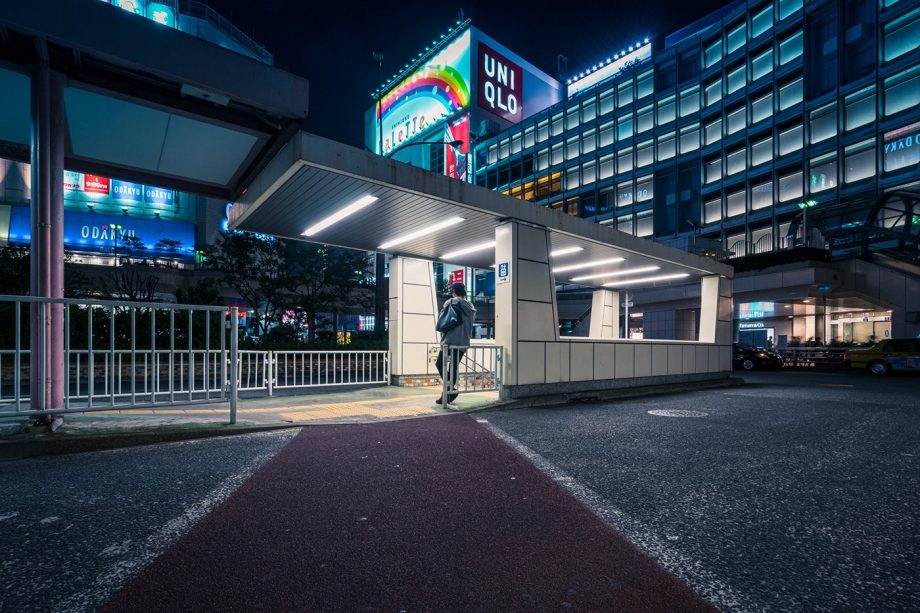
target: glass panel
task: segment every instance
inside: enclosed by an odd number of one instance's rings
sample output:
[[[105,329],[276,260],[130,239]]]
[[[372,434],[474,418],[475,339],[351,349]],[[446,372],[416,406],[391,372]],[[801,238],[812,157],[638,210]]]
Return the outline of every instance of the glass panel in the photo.
[[[596,179],[596,160],[590,160],[592,161],[586,162],[582,165],[582,185],[588,185],[594,183]]]
[[[772,72],[773,68],[773,53],[772,49],[770,49],[751,60],[751,74],[752,82]]]
[[[731,217],[743,214],[746,212],[746,200],[744,191],[740,191],[727,195],[726,200],[726,216]]]
[[[633,99],[633,95],[632,80],[630,80],[617,86],[617,106],[621,108],[631,103]]]
[[[884,168],[886,172],[894,171],[908,166],[915,165],[920,161],[920,124],[912,124],[885,134],[884,153]]]
[[[800,150],[803,146],[803,127],[801,124],[779,133],[779,155],[785,155]]]
[[[654,160],[653,141],[647,141],[637,146],[636,161],[636,166],[641,167],[652,164]]]
[[[751,39],[755,38],[773,26],[773,8],[772,4],[766,7],[751,18]]]
[[[676,141],[675,134],[673,132],[658,138],[658,160],[660,161],[672,158],[676,155]]]
[[[572,137],[571,137],[566,140],[566,149],[565,160],[571,160],[577,158],[579,154],[579,136],[577,135]]]
[[[912,51],[920,46],[920,8],[884,26],[884,60],[889,61]]]
[[[548,149],[544,148],[537,152],[536,165],[537,170],[545,170],[549,167],[548,160]]]
[[[751,119],[753,125],[763,120],[772,116],[773,112],[773,94],[771,93],[758,99],[751,103]]]
[[[873,141],[858,144],[847,148],[845,155],[845,174],[844,179],[846,183],[850,183],[874,176],[876,173],[876,150]]]
[[[784,65],[803,54],[803,32],[800,31],[780,42],[779,47],[779,64]]]
[[[638,178],[636,182],[636,202],[642,202],[650,200],[654,197],[654,193],[652,175]]]
[[[837,167],[836,156],[829,158],[825,157],[818,160],[812,160],[810,166],[810,193],[816,193],[836,187]]]
[[[596,105],[595,101],[592,96],[590,100],[582,102],[582,122],[589,122],[595,119],[596,113]]]
[[[850,130],[874,122],[876,115],[876,98],[874,85],[864,91],[846,98],[845,109],[845,129]]]
[[[534,126],[530,126],[524,129],[524,136],[523,147],[526,149],[532,147],[534,144],[534,137],[535,131]]]
[[[803,195],[803,188],[802,184],[803,176],[802,171],[781,177],[778,180],[779,185],[778,192],[778,201],[783,202],[794,200],[801,199]]]
[[[751,187],[751,210],[758,210],[772,206],[773,202],[773,189],[772,182],[767,182]]]
[[[555,166],[562,163],[564,155],[564,147],[563,143],[557,143],[552,145],[551,160],[551,165]]]
[[[627,206],[633,204],[634,198],[632,180],[617,184],[617,206],[620,207]]]
[[[803,4],[803,0],[779,0],[779,18],[780,20],[784,19],[796,11],[802,8]]]
[[[561,135],[564,131],[564,117],[563,113],[558,113],[552,117],[552,135],[555,136]]]
[[[743,46],[746,41],[745,23],[742,23],[728,33],[726,41],[726,53],[729,54]]]
[[[599,142],[598,146],[601,148],[611,145],[614,141],[614,125],[612,121],[601,125],[599,135]]]
[[[712,144],[720,140],[722,136],[722,119],[717,119],[717,120],[707,125],[705,129],[705,144],[708,145]]]
[[[802,96],[803,90],[802,85],[803,81],[800,76],[799,78],[781,87],[779,91],[779,109],[784,110],[794,105],[802,102]]]
[[[885,115],[893,115],[903,110],[915,107],[920,103],[920,72],[920,68],[915,68],[885,80]]]
[[[636,212],[636,236],[640,237],[651,236],[653,233],[653,220],[652,211]]]
[[[810,143],[814,144],[833,137],[837,135],[837,124],[836,103],[811,112],[810,117]]]
[[[510,142],[507,138],[500,141],[499,148],[499,160],[505,159],[509,156]]]
[[[746,152],[743,148],[727,155],[726,160],[726,175],[728,176],[742,172],[745,170],[746,156]]]
[[[489,145],[488,154],[488,163],[493,164],[497,162],[498,154],[498,148],[496,144],[491,144],[493,145]]]
[[[714,65],[722,59],[722,41],[718,40],[707,47],[705,51],[704,60],[704,66],[708,68]]]
[[[598,178],[601,180],[609,178],[614,175],[614,158],[612,154],[610,154],[600,158],[599,163],[599,171]]]
[[[751,166],[756,166],[771,161],[773,158],[773,137],[768,138],[753,144],[751,147]]]
[[[537,142],[543,142],[547,140],[549,136],[549,120],[543,120],[537,124]]]
[[[745,66],[742,65],[728,74],[726,78],[726,94],[729,95],[744,87],[746,81]]]
[[[577,105],[575,107],[567,109],[566,116],[566,129],[569,130],[579,126],[579,109]]]
[[[707,107],[712,105],[722,99],[722,80],[718,79],[706,86],[704,92],[705,104]]]
[[[633,217],[630,213],[630,215],[621,216],[616,218],[616,224],[617,230],[629,234],[633,234]]]
[[[637,111],[636,124],[636,130],[638,134],[648,130],[652,129],[654,124],[653,109],[652,105]]]
[[[636,98],[640,99],[653,93],[654,89],[653,82],[653,74],[651,70],[637,77]]]
[[[615,91],[612,89],[601,94],[599,100],[599,115],[602,116],[614,110],[615,104]]]
[[[708,184],[720,180],[722,175],[722,161],[720,156],[719,158],[715,158],[707,162],[704,167],[704,181]]]
[[[579,186],[580,171],[578,166],[574,166],[566,169],[566,190],[573,190],[578,188]]]
[[[630,172],[633,168],[633,157],[631,147],[617,152],[617,172],[621,173]]]
[[[631,113],[617,119],[617,140],[624,140],[633,136],[633,117]]]
[[[685,117],[700,110],[700,92],[699,87],[694,87],[692,89],[682,93],[680,99],[680,116]]]
[[[746,116],[745,109],[743,106],[728,113],[726,119],[726,132],[728,135],[733,134],[746,127]]]
[[[658,126],[671,122],[675,120],[675,112],[676,110],[675,97],[672,96],[664,100],[663,100],[658,103]]]
[[[704,209],[704,223],[707,224],[720,221],[722,217],[722,209],[721,211],[722,203],[721,198],[716,198],[705,202]]]
[[[583,133],[582,138],[582,154],[588,154],[593,152],[596,148],[596,129],[591,129]]]
[[[697,125],[681,130],[680,141],[680,153],[684,154],[698,149],[700,145],[700,134],[699,125]]]
[[[510,153],[513,154],[519,153],[521,150],[522,134],[519,132],[512,135],[511,140],[511,149]]]

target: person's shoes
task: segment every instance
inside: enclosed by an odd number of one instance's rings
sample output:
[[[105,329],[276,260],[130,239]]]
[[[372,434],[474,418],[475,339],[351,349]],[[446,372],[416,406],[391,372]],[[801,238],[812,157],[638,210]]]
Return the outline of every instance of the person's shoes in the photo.
[[[445,406],[449,409],[453,411],[457,411],[461,410],[460,407],[454,404],[449,403]]]
[[[454,402],[458,396],[458,394],[449,394],[447,399],[449,404]]]
[[[435,402],[437,405],[441,405],[442,403],[442,396],[439,396],[435,401]]]

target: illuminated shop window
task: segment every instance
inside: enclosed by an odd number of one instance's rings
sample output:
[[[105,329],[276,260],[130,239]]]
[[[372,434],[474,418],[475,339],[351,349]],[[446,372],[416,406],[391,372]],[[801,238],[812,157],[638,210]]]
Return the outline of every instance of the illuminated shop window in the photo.
[[[596,129],[593,128],[582,133],[582,154],[588,154],[594,152],[596,149]]]
[[[726,37],[726,53],[730,54],[744,45],[746,41],[746,32],[745,25],[743,22],[729,32]]]
[[[803,145],[803,127],[801,123],[779,133],[779,155],[782,156],[802,149]]]
[[[799,77],[781,86],[779,90],[779,110],[784,110],[802,102],[803,88],[803,81],[801,75]]]
[[[570,130],[579,126],[579,120],[580,110],[577,104],[575,106],[568,109],[566,115],[566,129]]]
[[[629,104],[633,101],[633,82],[631,78],[625,82],[618,85],[617,90],[617,105],[620,109]]]
[[[777,190],[779,202],[786,202],[796,200],[800,200],[803,196],[803,173],[800,171],[782,176],[777,179],[778,186]]]
[[[551,130],[552,136],[558,136],[564,133],[564,114],[560,112],[556,114],[552,117]]]
[[[625,181],[627,182],[622,182],[617,185],[617,207],[622,207],[632,205],[634,202],[634,198],[633,181]]]
[[[718,40],[705,48],[704,59],[704,67],[707,68],[711,67],[721,61],[722,55],[722,40]]]
[[[681,93],[680,96],[680,116],[685,117],[699,111],[700,107],[700,89],[698,85],[688,90]]]
[[[803,7],[803,0],[778,0],[779,10],[779,19],[782,20],[786,18]]]
[[[671,96],[658,102],[658,126],[663,125],[674,121],[676,108],[675,96]]]
[[[920,103],[920,66],[910,69],[885,80],[884,103],[884,112],[887,117],[907,109],[914,108]]]
[[[614,136],[614,122],[610,121],[600,126],[599,131],[599,140],[598,147],[603,148],[613,144],[615,139]]]
[[[561,143],[556,143],[551,146],[551,155],[550,162],[552,166],[555,166],[562,163],[564,158],[564,144],[560,142]]]
[[[633,234],[633,214],[625,215],[616,217],[616,229],[621,232],[629,234]]]
[[[632,148],[628,148],[617,151],[617,173],[625,173],[633,170],[633,155]]]
[[[876,117],[876,101],[875,84],[845,98],[844,115],[845,130],[851,130],[874,122]]]
[[[726,77],[726,95],[730,95],[744,87],[746,82],[745,65],[741,65],[729,72]]]
[[[676,136],[674,132],[672,132],[658,137],[658,160],[661,161],[673,158],[676,154]]]
[[[832,189],[836,187],[837,179],[837,165],[836,152],[810,160],[809,168],[809,193],[813,194]]]
[[[705,144],[710,145],[719,141],[722,137],[722,120],[720,118],[706,125],[705,130]]]
[[[844,182],[849,184],[855,182],[871,177],[875,176],[877,167],[875,140],[874,138],[846,147],[844,151]]]
[[[633,119],[632,112],[617,119],[617,140],[624,140],[633,137]]]
[[[743,172],[745,170],[746,162],[746,150],[742,148],[726,154],[726,176],[729,176]]]
[[[536,158],[536,169],[539,171],[546,170],[549,166],[548,159],[549,159],[548,155],[549,151],[548,148],[544,148],[537,151]]]
[[[770,93],[755,100],[751,104],[751,121],[753,125],[772,116],[773,114],[773,94],[771,91]]]
[[[772,136],[759,141],[751,145],[751,165],[752,167],[772,161],[773,157],[773,138]]]
[[[836,136],[837,132],[837,122],[836,103],[831,103],[810,113],[809,129],[810,137],[809,141],[811,145]]]
[[[888,132],[884,136],[884,171],[889,172],[896,171],[906,167],[915,166],[920,162],[920,122]]]
[[[636,86],[636,99],[638,100],[654,93],[653,76],[653,71],[650,70],[637,77]]]
[[[722,175],[722,161],[721,156],[705,161],[704,168],[704,182],[708,184],[721,180]]]
[[[889,61],[915,50],[920,46],[920,8],[889,23],[884,26],[884,61]]]
[[[692,125],[681,129],[680,134],[680,153],[685,154],[699,149],[700,145],[700,128],[699,124],[694,124]]]
[[[648,175],[646,176],[637,178],[636,183],[636,202],[645,202],[653,199],[654,195],[654,185],[652,175]]]
[[[746,213],[746,195],[745,191],[739,191],[726,195],[726,217],[732,217]]]
[[[566,140],[566,147],[565,160],[573,160],[579,156],[579,136],[576,134],[575,136],[571,137]]]
[[[653,211],[649,210],[647,211],[641,211],[636,213],[636,236],[641,237],[651,236],[654,230],[653,225]]]
[[[534,146],[534,137],[535,129],[532,124],[524,129],[523,136],[523,148],[527,149]]]
[[[613,111],[615,107],[615,89],[610,89],[600,94],[599,99],[599,115],[603,116]]]
[[[752,186],[751,190],[750,202],[752,211],[770,207],[773,203],[773,189],[772,180]]]
[[[711,106],[721,100],[722,96],[722,79],[719,78],[705,86],[704,94],[705,104],[707,107]]]
[[[803,31],[798,31],[797,33],[781,41],[779,45],[779,65],[784,65],[801,56],[803,52]]]
[[[704,204],[703,218],[705,224],[717,222],[722,219],[722,201],[720,197],[708,200]]]
[[[773,5],[769,4],[760,11],[751,17],[751,38],[753,39],[770,29],[773,24]]]
[[[537,125],[537,133],[536,140],[538,143],[546,141],[549,137],[549,119],[540,121]]]
[[[518,153],[521,151],[522,137],[521,132],[516,132],[511,135],[511,144],[510,153],[513,155]],[[440,146],[439,149],[444,150]]]
[[[594,120],[596,116],[596,102],[593,96],[588,99],[582,102],[582,122],[586,123]]]
[[[641,133],[650,130],[654,127],[653,106],[650,105],[637,111],[636,118],[636,132]]]
[[[754,81],[772,72],[773,68],[773,51],[771,47],[764,52],[758,55],[751,60],[751,79]]]
[[[603,180],[614,176],[615,169],[614,168],[614,154],[609,154],[599,158],[598,177],[599,180]]]
[[[510,150],[510,138],[504,138],[499,143],[499,160],[503,160],[508,158]]]
[[[636,167],[639,168],[652,164],[654,161],[654,156],[653,141],[649,140],[638,144],[636,150]]]
[[[582,185],[588,185],[593,184],[596,180],[596,160],[591,160],[582,164]]]
[[[742,130],[746,127],[746,110],[744,106],[739,107],[739,108],[729,111],[726,116],[726,134],[730,135]]]

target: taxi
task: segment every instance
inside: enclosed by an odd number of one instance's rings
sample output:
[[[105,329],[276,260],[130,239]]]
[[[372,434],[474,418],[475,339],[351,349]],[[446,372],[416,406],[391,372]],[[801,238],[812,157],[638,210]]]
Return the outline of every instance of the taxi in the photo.
[[[862,368],[875,375],[884,375],[894,371],[909,371],[920,372],[920,339],[886,339],[878,342],[870,348],[847,351],[844,357],[845,362],[854,368]]]

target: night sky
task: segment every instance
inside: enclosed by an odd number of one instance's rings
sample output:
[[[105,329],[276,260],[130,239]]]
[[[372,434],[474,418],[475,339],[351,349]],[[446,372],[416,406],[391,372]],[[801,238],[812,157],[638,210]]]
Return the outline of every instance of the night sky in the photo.
[[[382,76],[384,82],[457,21],[461,7],[472,24],[553,77],[558,78],[557,55],[568,56],[570,72],[576,73],[646,37],[653,43],[653,54],[664,48],[664,37],[731,2],[727,0],[667,0],[660,2],[637,1],[559,0],[552,2],[512,2],[497,0],[456,3],[424,2],[405,0],[390,3],[340,0],[207,0],[207,4],[275,55],[275,66],[310,80],[310,113],[304,130],[355,146],[362,146],[364,112],[375,104],[371,94],[377,85],[377,70],[371,53],[378,48],[384,53]]]

